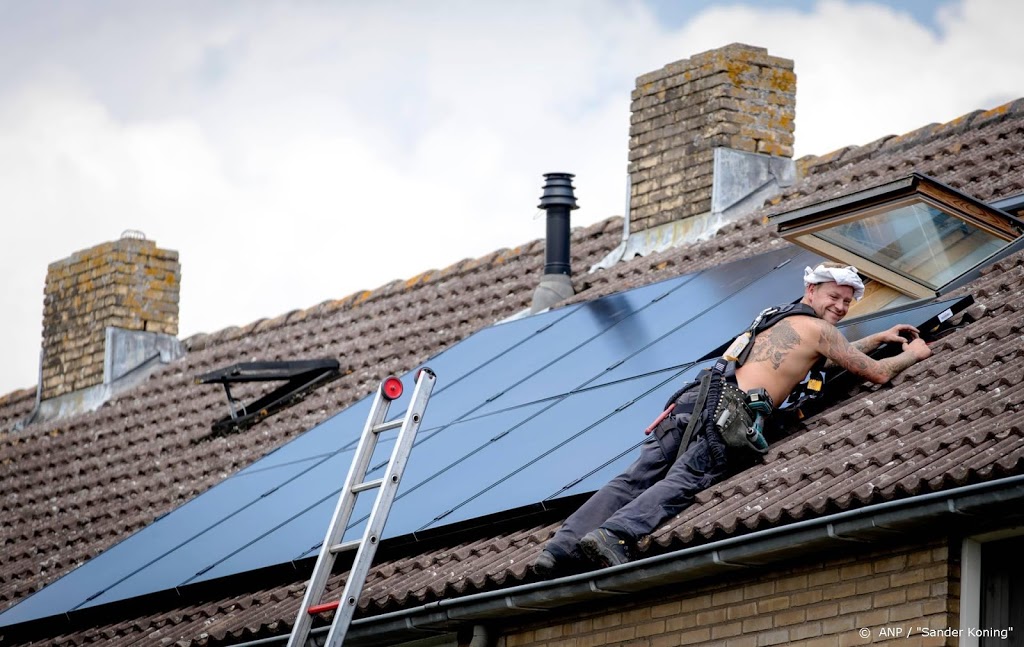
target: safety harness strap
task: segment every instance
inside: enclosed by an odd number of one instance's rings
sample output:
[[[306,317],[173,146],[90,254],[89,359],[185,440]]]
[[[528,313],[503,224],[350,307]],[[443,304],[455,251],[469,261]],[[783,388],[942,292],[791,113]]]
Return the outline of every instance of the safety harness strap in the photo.
[[[722,391],[722,383],[725,377],[724,372],[728,364],[724,359],[718,359],[713,366],[705,371],[701,378],[698,395],[691,415],[677,450],[677,460],[686,450],[692,441],[698,419],[704,419],[704,430],[706,434],[714,428],[715,422],[711,414],[718,406]]]
[[[700,379],[698,395],[686,427],[677,450],[676,460],[685,452],[689,445],[698,420],[702,415],[707,398],[710,389],[712,377],[712,371],[706,371]]]

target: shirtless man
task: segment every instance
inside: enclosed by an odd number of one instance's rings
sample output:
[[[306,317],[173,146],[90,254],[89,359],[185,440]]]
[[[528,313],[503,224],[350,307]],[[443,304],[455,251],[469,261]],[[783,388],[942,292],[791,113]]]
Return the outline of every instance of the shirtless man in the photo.
[[[636,542],[692,503],[696,494],[725,477],[729,469],[728,449],[713,425],[696,425],[701,431],[677,459],[677,452],[683,436],[681,427],[686,425],[698,399],[694,381],[676,398],[673,412],[680,424],[645,441],[640,457],[624,473],[608,482],[569,518],[543,548],[532,569],[542,578],[579,569],[583,558],[603,567],[629,562]],[[902,324],[850,344],[834,326],[846,315],[853,300],[862,296],[864,287],[854,267],[825,262],[814,269],[805,268],[803,303],[816,315],[800,314],[789,315],[755,336],[748,358],[735,372],[735,384],[744,391],[764,388],[775,402],[783,403],[821,357],[875,384],[885,383],[902,371],[932,354],[913,326]],[[877,361],[866,355],[884,343],[902,343],[901,354]]]
[[[737,384],[744,390],[765,388],[776,402],[783,402],[821,355],[827,357],[830,365],[838,365],[873,383],[882,384],[912,365],[930,356],[931,351],[915,327],[903,324],[852,343],[846,340],[835,325],[845,317],[853,300],[862,295],[863,288],[856,276],[855,270],[848,270],[852,277],[841,275],[847,267],[834,263],[823,263],[815,270],[805,270],[805,293],[801,302],[811,307],[820,318],[799,315],[786,318],[758,336],[748,361],[736,371]],[[903,345],[903,352],[896,356],[877,361],[866,355],[884,343],[898,343]],[[815,282],[838,273],[843,284],[834,281]],[[901,333],[910,335],[914,339],[908,343]]]

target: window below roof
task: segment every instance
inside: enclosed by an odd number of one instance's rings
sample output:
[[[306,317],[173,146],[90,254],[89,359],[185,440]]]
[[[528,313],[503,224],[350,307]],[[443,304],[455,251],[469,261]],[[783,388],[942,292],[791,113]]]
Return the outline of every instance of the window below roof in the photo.
[[[1007,213],[962,194],[923,175],[913,174],[907,178],[801,209],[772,216],[784,238],[835,261],[855,265],[862,274],[880,284],[875,287],[873,298],[878,306],[892,305],[909,297],[916,298],[934,297],[958,285],[958,280],[992,261],[1011,247],[1024,231],[1024,223]]]
[[[961,549],[961,565],[960,646],[965,647],[980,647],[1021,644],[1019,629],[1024,623],[1024,569],[1018,557],[1024,546],[1023,529],[1017,528],[964,539]]]

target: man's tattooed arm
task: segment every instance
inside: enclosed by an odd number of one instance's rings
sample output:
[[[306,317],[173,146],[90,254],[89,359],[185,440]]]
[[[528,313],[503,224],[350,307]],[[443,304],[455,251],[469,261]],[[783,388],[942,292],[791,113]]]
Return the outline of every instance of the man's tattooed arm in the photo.
[[[876,349],[879,345],[878,343],[874,343],[872,337],[869,337],[850,342],[853,347],[862,353],[866,354]]]
[[[919,361],[919,359],[911,354],[906,352],[899,355],[883,359],[878,362],[890,374],[890,379]]]
[[[835,326],[822,322],[820,333],[820,352],[832,361],[857,375],[880,385],[890,380],[896,375],[917,362],[919,358],[910,352],[906,351],[896,356],[877,361],[869,357],[854,344],[845,339]]]
[[[871,367],[872,360],[842,336],[836,327],[823,322],[820,326],[820,349],[823,355],[836,364],[868,379],[873,379],[866,374]]]

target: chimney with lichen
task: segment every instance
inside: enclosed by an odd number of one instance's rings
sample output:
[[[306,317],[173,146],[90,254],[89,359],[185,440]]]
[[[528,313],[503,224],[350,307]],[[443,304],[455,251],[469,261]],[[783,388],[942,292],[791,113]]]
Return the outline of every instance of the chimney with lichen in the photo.
[[[632,96],[629,156],[630,191],[628,235],[678,222],[698,235],[710,235],[745,203],[751,204],[794,180],[793,157],[796,78],[792,60],[770,56],[764,48],[733,44],[689,57],[638,78]]]
[[[118,379],[158,358],[166,362],[183,354],[177,341],[180,270],[177,251],[161,249],[138,232],[128,231],[118,240],[76,252],[66,259],[49,264],[46,281],[43,320],[43,350],[41,362],[41,400],[50,400],[112,384]]]

